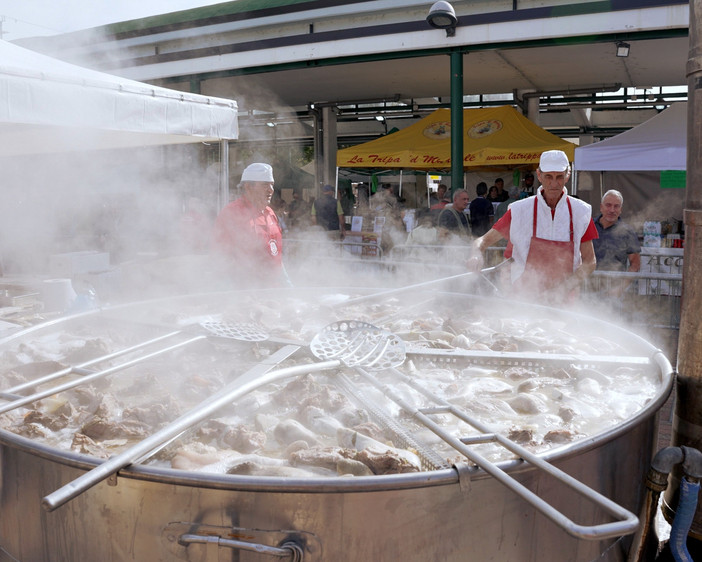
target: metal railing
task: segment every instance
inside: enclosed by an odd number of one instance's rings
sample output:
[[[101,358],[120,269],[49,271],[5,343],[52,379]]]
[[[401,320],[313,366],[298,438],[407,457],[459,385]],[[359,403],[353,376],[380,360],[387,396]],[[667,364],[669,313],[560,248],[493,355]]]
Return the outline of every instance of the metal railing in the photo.
[[[285,238],[285,253],[293,259],[297,255],[313,255],[317,257],[332,257],[350,259],[379,260],[383,258],[383,250],[378,241],[363,241],[363,237],[353,236],[347,236],[342,240],[329,237],[319,237],[299,239]]]
[[[585,303],[591,304],[593,313],[605,316],[628,325],[654,329],[662,329],[677,332],[680,322],[682,286],[682,274],[675,271],[680,271],[682,257],[648,256],[642,251],[642,266],[649,266],[650,259],[657,260],[653,265],[669,273],[645,271],[636,273],[605,271],[595,271],[583,286],[582,298]],[[454,275],[465,271],[465,264],[472,252],[470,245],[395,245],[386,254],[377,242],[362,242],[356,237],[350,240],[312,239],[286,239],[286,252],[292,259],[312,256],[345,263],[360,259],[366,267],[371,266],[373,271],[394,276],[396,282],[415,282],[427,276],[438,277]],[[487,249],[485,255],[485,267],[491,267],[504,261],[504,246],[494,246]]]
[[[677,331],[679,327],[682,289],[682,257],[652,254],[642,249],[642,268],[658,270],[637,272],[595,271],[584,285],[583,299],[593,304],[596,310],[628,325]],[[447,269],[451,265],[463,264],[470,255],[470,246],[395,246],[388,254],[388,259],[394,262],[399,269],[402,262],[406,267],[418,262],[424,265]],[[495,266],[504,260],[504,246],[492,246],[485,251],[485,267]]]
[[[609,314],[632,325],[641,326],[658,329],[678,330],[680,322],[682,287],[682,273],[624,272],[595,271],[587,281],[582,297],[609,310]]]
[[[471,254],[471,247],[467,245],[446,245],[438,244],[436,245],[396,245],[388,252],[387,259],[397,262],[421,262],[426,264],[459,263],[467,261]]]

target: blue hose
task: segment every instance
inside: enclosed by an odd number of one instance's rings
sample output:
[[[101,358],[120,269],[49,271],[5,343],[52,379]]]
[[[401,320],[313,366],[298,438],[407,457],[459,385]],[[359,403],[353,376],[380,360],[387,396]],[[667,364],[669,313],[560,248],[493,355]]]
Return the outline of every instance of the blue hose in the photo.
[[[690,483],[685,476],[681,480],[679,488],[679,501],[674,520],[672,525],[669,543],[671,552],[676,562],[694,562],[688,551],[686,542],[689,531],[693,521],[697,505],[700,483]]]

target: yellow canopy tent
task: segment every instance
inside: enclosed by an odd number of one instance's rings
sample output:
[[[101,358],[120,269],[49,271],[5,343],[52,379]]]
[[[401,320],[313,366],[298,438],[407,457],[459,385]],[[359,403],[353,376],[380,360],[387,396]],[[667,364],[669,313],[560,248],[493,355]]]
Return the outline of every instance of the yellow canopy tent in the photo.
[[[571,162],[574,158],[575,144],[563,140],[536,125],[511,106],[500,106],[491,108],[464,109],[464,168],[477,168],[498,166],[505,168],[537,164],[541,153],[546,150],[559,149],[566,153]],[[451,121],[449,109],[438,109],[430,115],[407,127],[390,135],[337,152],[337,166],[341,168],[405,168],[423,170],[436,170],[450,168],[451,138]]]

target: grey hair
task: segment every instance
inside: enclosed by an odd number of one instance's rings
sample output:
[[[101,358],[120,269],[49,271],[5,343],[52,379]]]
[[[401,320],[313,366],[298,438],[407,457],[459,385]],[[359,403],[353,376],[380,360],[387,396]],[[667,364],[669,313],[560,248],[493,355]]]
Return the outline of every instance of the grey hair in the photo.
[[[622,194],[618,191],[613,189],[609,189],[602,197],[602,203],[608,195],[612,195],[616,197],[617,197],[621,205],[623,205],[623,198]]]
[[[452,197],[452,201],[455,201],[456,198],[459,194],[464,193],[468,194],[467,190],[463,189],[455,191]]]

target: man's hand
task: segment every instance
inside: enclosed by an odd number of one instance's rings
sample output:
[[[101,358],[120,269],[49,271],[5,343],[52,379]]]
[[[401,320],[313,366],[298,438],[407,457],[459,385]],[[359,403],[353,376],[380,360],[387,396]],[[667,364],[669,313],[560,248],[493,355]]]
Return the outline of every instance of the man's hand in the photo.
[[[474,272],[478,271],[482,269],[484,265],[484,261],[482,253],[477,253],[467,260],[466,267],[469,271]]]
[[[478,271],[482,269],[484,265],[484,255],[482,249],[482,242],[483,238],[478,238],[472,245],[471,249],[472,255],[466,263],[466,266],[469,271]]]

